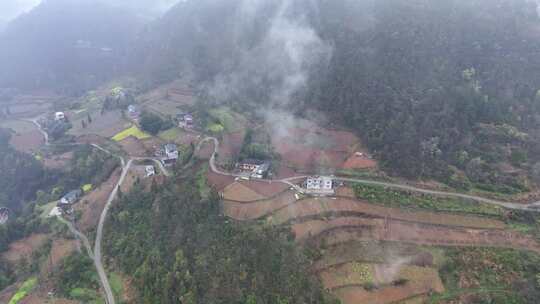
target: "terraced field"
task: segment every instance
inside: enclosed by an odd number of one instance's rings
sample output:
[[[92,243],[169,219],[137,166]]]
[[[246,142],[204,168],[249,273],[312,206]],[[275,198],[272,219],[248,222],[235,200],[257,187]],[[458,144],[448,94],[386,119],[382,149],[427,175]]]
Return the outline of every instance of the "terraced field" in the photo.
[[[299,218],[319,215],[326,213],[330,214],[345,213],[363,214],[371,217],[386,218],[410,222],[447,226],[453,226],[473,228],[494,229],[502,229],[506,226],[502,221],[486,218],[420,211],[421,212],[411,212],[403,210],[378,206],[356,200],[343,198],[309,198],[297,202],[281,209],[277,209],[271,216],[272,222],[276,224],[281,224],[289,222]]]
[[[313,266],[313,270],[320,278],[324,286],[345,304],[370,303],[388,304],[393,303],[425,303],[432,292],[441,293],[445,290],[437,269],[443,265],[439,257],[430,252],[446,247],[497,247],[531,251],[540,253],[540,244],[530,236],[506,229],[505,223],[495,218],[416,210],[407,210],[377,205],[355,199],[352,190],[344,187],[338,190],[338,197],[326,198],[304,198],[290,190],[269,198],[247,186],[233,184],[224,190],[223,212],[233,219],[244,221],[264,219],[273,225],[289,225],[297,240],[308,247],[319,248],[321,256]]]

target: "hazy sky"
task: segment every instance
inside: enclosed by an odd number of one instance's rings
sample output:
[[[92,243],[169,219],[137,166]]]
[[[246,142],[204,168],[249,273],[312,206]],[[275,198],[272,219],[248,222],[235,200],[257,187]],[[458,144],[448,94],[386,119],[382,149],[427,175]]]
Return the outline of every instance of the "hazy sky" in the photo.
[[[134,10],[138,13],[149,17],[153,17],[165,11],[180,0],[100,0],[107,3],[108,3],[126,7]],[[0,27],[7,22],[13,19],[19,15],[29,10],[41,2],[41,0],[0,0]],[[53,1],[55,0],[48,0]]]
[[[40,0],[0,0],[0,23],[6,22],[14,18],[20,14],[24,12],[29,10],[40,2]]]

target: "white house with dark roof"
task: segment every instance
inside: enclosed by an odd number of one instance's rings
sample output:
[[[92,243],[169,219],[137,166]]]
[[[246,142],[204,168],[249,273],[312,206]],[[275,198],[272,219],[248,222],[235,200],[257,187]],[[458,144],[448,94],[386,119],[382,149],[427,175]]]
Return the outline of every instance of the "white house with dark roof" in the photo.
[[[307,178],[304,185],[305,189],[308,194],[323,195],[332,195],[335,193],[333,180],[331,177],[321,176],[313,176]]]
[[[164,150],[165,154],[163,158],[162,159],[163,164],[167,165],[171,165],[175,164],[179,157],[179,153],[178,148],[176,144],[169,143],[164,146]]]

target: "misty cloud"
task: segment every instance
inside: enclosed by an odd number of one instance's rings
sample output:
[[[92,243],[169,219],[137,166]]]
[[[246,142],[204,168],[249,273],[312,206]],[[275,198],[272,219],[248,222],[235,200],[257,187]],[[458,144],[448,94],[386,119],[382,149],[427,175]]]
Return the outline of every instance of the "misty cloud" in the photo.
[[[0,3],[0,26],[12,20],[21,14],[28,11],[37,5],[42,1],[40,0],[2,0]]]
[[[231,99],[237,96],[246,96],[245,92],[256,90],[264,91],[264,96],[259,96],[260,100],[257,100],[259,107],[261,100],[266,100],[266,104],[259,110],[259,114],[268,121],[277,122],[271,124],[274,133],[286,136],[290,129],[298,127],[299,120],[291,116],[291,110],[296,102],[295,95],[302,91],[307,85],[310,72],[315,65],[327,65],[332,55],[332,47],[321,39],[305,17],[297,12],[292,13],[293,0],[285,0],[271,2],[264,0],[243,0],[239,10],[238,18],[244,27],[255,23],[254,17],[264,15],[265,10],[274,9],[267,29],[258,44],[249,49],[239,47],[241,52],[240,61],[231,64],[232,68],[218,76],[210,89],[211,95],[215,100],[221,101]],[[255,99],[252,103],[256,104]]]

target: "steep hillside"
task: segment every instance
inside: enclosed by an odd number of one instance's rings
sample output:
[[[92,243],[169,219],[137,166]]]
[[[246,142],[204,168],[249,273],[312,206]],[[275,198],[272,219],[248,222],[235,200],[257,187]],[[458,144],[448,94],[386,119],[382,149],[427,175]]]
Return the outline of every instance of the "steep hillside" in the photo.
[[[128,44],[140,28],[140,21],[125,10],[110,7],[103,3],[90,0],[49,0],[43,2],[28,13],[21,16],[12,22],[0,36],[0,87],[16,87],[28,89],[43,88],[65,89],[71,92],[84,91],[115,75],[124,65]]]
[[[321,110],[326,122],[339,121],[358,132],[389,171],[409,177],[436,178],[457,187],[482,189],[512,193],[529,189],[532,182],[540,177],[539,149],[536,131],[539,125],[538,107],[540,83],[538,52],[540,48],[540,21],[535,3],[526,0],[376,1],[372,0],[306,1],[213,1],[183,1],[140,36],[137,61],[144,62],[143,73],[154,81],[194,74],[211,103],[231,103],[246,109],[257,109],[262,116],[286,115],[282,111],[313,117],[307,110]]]

